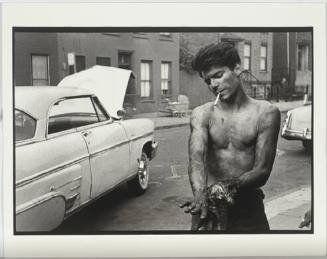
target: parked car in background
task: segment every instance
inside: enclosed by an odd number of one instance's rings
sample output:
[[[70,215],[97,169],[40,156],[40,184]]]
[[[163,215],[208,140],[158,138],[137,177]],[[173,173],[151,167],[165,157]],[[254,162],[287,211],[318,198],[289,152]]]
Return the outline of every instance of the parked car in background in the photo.
[[[312,104],[307,105],[293,109],[287,112],[287,114],[282,126],[282,130],[281,135],[284,138],[288,140],[301,140],[305,149],[310,150],[312,149]]]
[[[152,121],[147,119],[133,119],[124,121],[117,116],[117,112],[122,114],[120,110],[131,71],[96,66],[88,70],[72,75],[65,79],[56,87],[15,87],[15,203],[16,207],[15,230],[21,233],[30,232],[49,231],[59,226],[63,220],[86,205],[107,193],[122,183],[127,182],[130,191],[136,194],[142,194],[148,189],[149,177],[148,163],[155,155],[158,143],[154,140],[154,125]]]

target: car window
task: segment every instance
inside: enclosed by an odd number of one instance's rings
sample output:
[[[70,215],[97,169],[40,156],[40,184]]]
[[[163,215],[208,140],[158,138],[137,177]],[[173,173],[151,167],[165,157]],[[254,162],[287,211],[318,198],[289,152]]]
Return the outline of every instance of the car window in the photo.
[[[72,98],[66,99],[59,101],[52,106],[49,112],[48,129],[48,134],[51,134],[75,128],[87,125],[96,123],[100,121],[98,117],[90,97],[79,97],[77,98]]]
[[[100,121],[104,121],[109,119],[109,116],[108,115],[100,103],[100,102],[97,97],[92,97],[92,98],[94,105],[96,111],[99,119]]]
[[[15,139],[16,141],[20,141],[30,139],[34,137],[36,129],[36,120],[27,114],[19,110],[15,109]]]

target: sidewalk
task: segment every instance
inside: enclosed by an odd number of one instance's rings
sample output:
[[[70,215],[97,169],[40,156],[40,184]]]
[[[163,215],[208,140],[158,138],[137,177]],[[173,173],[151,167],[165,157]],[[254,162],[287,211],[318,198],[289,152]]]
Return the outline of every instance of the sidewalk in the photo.
[[[301,229],[298,227],[302,220],[306,211],[308,211],[311,207],[311,190],[310,186],[306,186],[300,188],[281,195],[273,198],[265,202],[265,210],[269,223],[271,230],[310,230],[307,226]]]
[[[163,113],[158,112],[152,113],[144,113],[135,115],[134,118],[148,118],[152,120],[154,122],[156,130],[161,129],[165,129],[169,128],[185,126],[189,125],[190,119],[189,115],[190,117],[191,110],[189,110],[186,117],[178,118],[172,117],[168,117]],[[271,103],[279,108],[282,114],[283,113],[287,112],[289,110],[293,109],[297,107],[303,106],[303,100],[299,100],[301,101],[292,101],[288,102],[282,101],[278,102],[272,101]]]

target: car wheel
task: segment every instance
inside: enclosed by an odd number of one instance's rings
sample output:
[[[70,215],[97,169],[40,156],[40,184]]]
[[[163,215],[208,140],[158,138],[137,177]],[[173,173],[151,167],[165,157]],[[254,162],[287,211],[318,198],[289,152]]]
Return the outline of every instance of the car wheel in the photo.
[[[304,147],[306,151],[312,151],[312,141],[308,140],[304,140],[302,141],[303,147]]]
[[[133,179],[128,182],[128,188],[131,193],[137,195],[143,194],[148,188],[149,182],[149,173],[148,162],[148,158],[145,152],[143,150],[141,157],[139,161],[139,165],[136,176]]]

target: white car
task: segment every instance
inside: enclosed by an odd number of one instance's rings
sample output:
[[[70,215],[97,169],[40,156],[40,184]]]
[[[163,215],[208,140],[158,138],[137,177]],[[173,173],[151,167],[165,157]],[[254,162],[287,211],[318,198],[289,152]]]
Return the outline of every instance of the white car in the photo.
[[[304,148],[310,150],[312,147],[312,125],[311,121],[312,113],[312,105],[304,105],[306,106],[299,107],[288,111],[284,122],[282,126],[282,130],[281,135],[284,138],[288,140],[301,140]]]
[[[59,226],[63,220],[84,206],[95,200],[122,183],[127,181],[130,190],[137,194],[141,194],[147,190],[149,181],[148,163],[155,155],[158,143],[154,141],[154,125],[152,121],[147,119],[120,120],[116,115],[122,105],[127,85],[131,72],[121,69],[96,66],[90,69],[67,77],[58,86],[46,87],[15,87],[15,208],[16,212],[15,223],[15,232],[19,233],[49,231]]]

